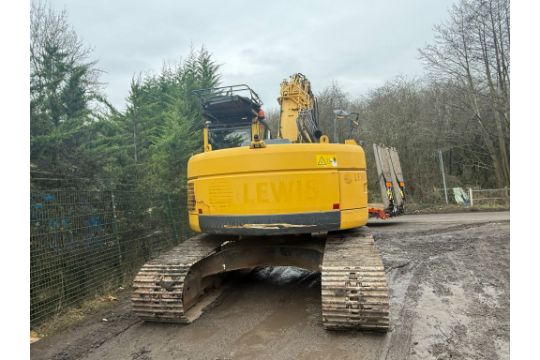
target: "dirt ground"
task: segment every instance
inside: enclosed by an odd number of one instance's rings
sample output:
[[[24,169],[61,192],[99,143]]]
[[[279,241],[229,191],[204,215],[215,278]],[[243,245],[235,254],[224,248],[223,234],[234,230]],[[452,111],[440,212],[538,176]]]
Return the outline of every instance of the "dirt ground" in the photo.
[[[387,222],[376,221],[370,224],[378,247],[382,254],[391,291],[391,331],[387,334],[324,331],[321,325],[320,275],[293,268],[264,269],[231,283],[213,306],[191,325],[144,323],[130,314],[129,291],[123,293],[117,305],[101,312],[68,330],[43,339],[31,345],[31,359],[127,359],[131,360],[170,359],[449,359],[509,359],[509,304],[510,290],[509,267],[509,212],[476,213],[404,216]]]

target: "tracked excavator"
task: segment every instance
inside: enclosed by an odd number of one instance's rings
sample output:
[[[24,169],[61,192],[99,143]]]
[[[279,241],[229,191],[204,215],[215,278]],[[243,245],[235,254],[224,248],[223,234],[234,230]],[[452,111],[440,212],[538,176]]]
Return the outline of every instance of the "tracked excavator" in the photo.
[[[247,84],[198,90],[194,92],[201,102],[205,125],[203,132],[203,152],[192,156],[188,163],[188,181],[187,185],[189,222],[192,230],[200,234],[188,239],[170,251],[146,263],[134,279],[132,298],[133,312],[145,321],[188,323],[194,321],[217,296],[223,276],[229,272],[266,266],[293,266],[321,273],[322,326],[330,330],[358,329],[386,332],[389,327],[389,292],[382,261],[367,226],[368,214],[366,163],[364,151],[354,140],[346,140],[342,143],[332,143],[319,129],[316,100],[312,93],[309,80],[303,74],[295,74],[282,82],[278,100],[281,109],[278,134],[271,134],[258,96]]]

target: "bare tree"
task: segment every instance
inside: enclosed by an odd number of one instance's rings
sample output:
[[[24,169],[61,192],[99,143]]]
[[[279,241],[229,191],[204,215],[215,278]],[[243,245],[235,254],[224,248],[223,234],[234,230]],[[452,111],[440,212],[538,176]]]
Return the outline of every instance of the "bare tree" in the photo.
[[[509,93],[510,85],[509,62],[509,0],[462,0],[451,8],[449,20],[443,24],[435,27],[436,38],[434,43],[420,51],[422,58],[434,79],[444,80],[452,84],[463,95],[452,98],[452,106],[466,110],[470,117],[477,125],[474,129],[490,155],[492,165],[498,186],[507,186],[510,180],[509,163],[509,131],[510,127],[509,114]]]
[[[336,125],[339,139],[344,139],[346,132],[347,134],[348,124],[343,124],[340,122],[334,122],[334,110],[340,109],[343,110],[349,110],[351,104],[348,95],[340,86],[337,82],[333,81],[331,85],[327,87],[317,95],[319,122],[319,126],[322,133],[331,136],[334,134],[334,125]]]

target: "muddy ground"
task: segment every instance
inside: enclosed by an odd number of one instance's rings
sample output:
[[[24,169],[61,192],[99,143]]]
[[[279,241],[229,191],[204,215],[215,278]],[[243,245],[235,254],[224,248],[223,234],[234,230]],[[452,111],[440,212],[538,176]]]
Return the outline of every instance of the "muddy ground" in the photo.
[[[509,359],[509,212],[504,212],[404,216],[391,221],[370,223],[377,245],[383,257],[391,290],[391,315],[392,331],[385,335],[359,332],[328,332],[321,328],[320,275],[293,268],[265,269],[232,282],[215,304],[192,325],[153,324],[141,322],[130,314],[129,291],[123,293],[117,305],[101,312],[70,329],[39,341],[31,345],[31,359],[120,359],[139,360],[162,359],[488,359]]]

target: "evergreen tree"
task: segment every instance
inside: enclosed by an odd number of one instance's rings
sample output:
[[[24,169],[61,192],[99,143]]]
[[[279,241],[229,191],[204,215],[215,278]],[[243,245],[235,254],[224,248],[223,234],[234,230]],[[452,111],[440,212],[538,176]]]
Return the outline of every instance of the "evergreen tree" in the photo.
[[[53,9],[42,3],[31,5],[31,22],[30,61],[31,65],[30,92],[31,127],[31,160],[34,170],[61,176],[92,177],[100,167],[87,150],[100,128],[94,125],[107,114],[98,107],[102,104],[107,109],[113,110],[100,93],[99,72],[95,62],[89,60],[90,52],[82,43],[68,23],[65,12],[56,13]]]
[[[132,178],[136,177],[140,186],[146,188],[151,187],[154,191],[180,194],[186,183],[187,162],[190,156],[202,150],[202,129],[204,125],[198,100],[191,91],[216,86],[219,82],[218,65],[212,60],[211,55],[206,49],[202,48],[198,51],[192,51],[184,61],[175,66],[165,65],[160,74],[133,79],[128,99],[128,106],[123,116],[117,118],[124,137],[122,143],[128,153],[132,154],[131,164],[128,168]]]

